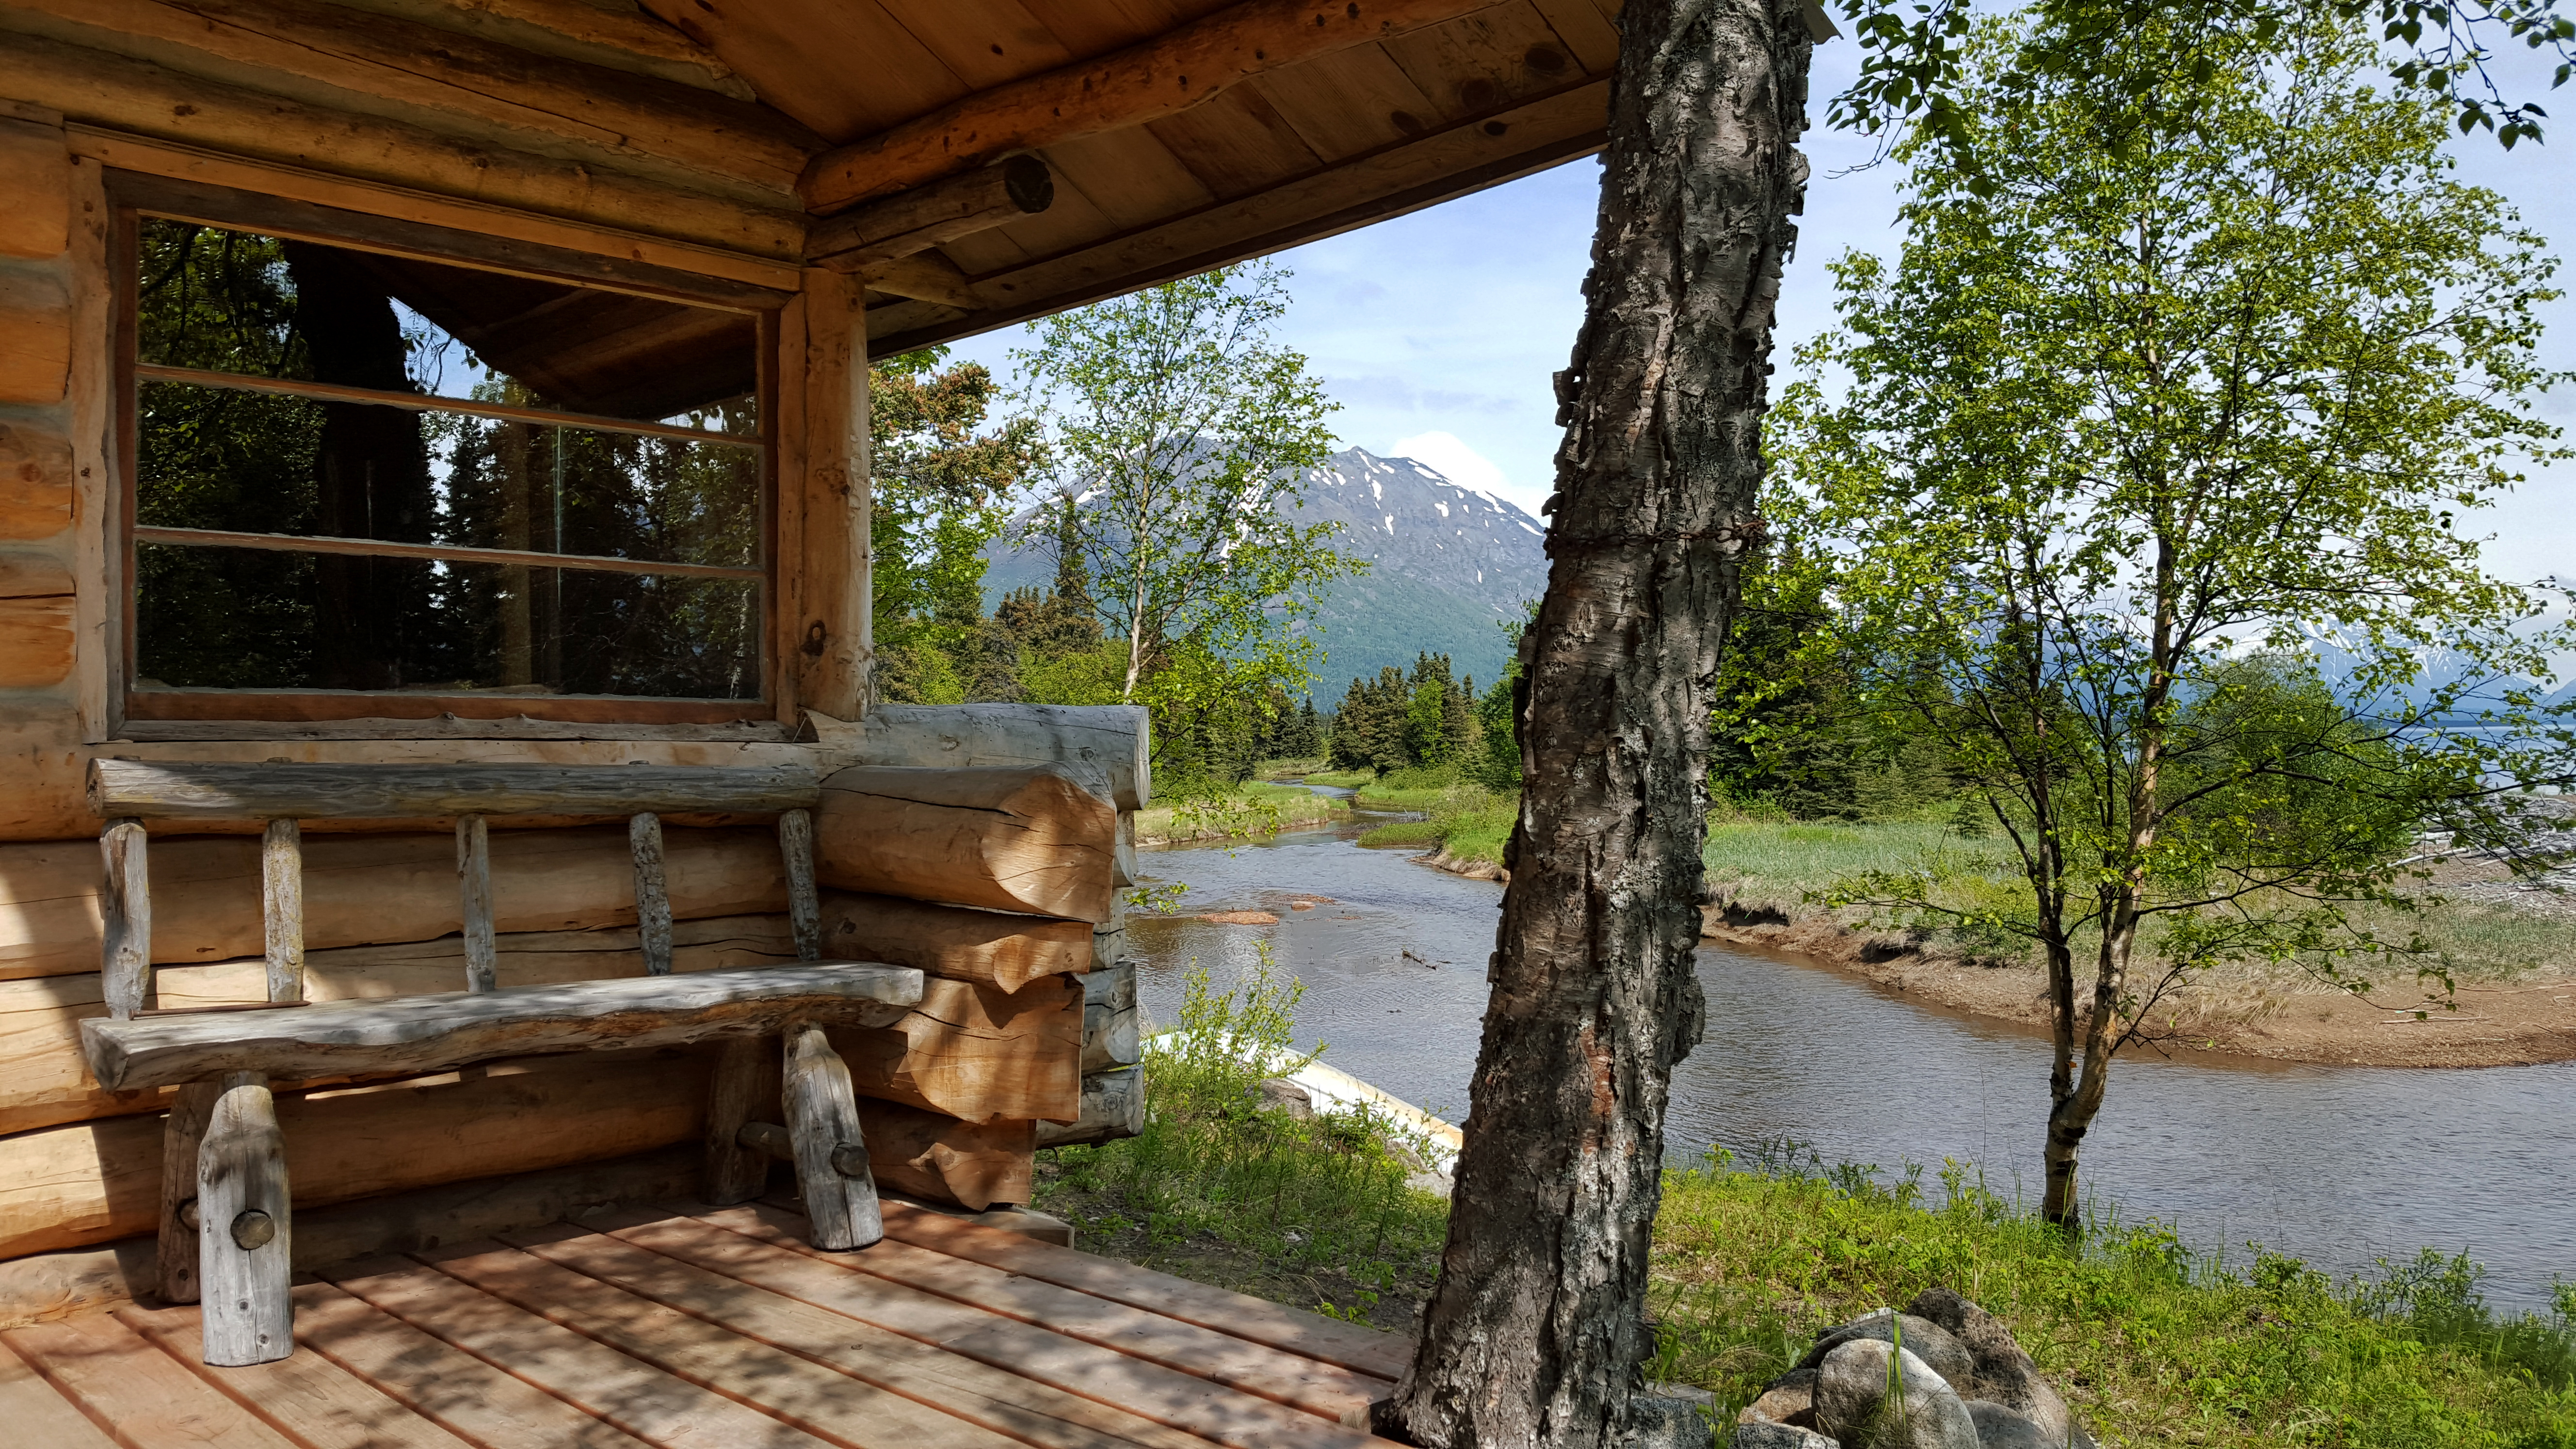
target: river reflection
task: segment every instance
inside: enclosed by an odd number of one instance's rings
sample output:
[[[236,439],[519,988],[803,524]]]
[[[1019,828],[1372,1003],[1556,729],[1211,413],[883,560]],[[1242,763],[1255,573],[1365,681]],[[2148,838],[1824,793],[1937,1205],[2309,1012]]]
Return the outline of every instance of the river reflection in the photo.
[[[2108,1104],[2087,1145],[2088,1193],[2128,1217],[2173,1221],[2193,1245],[2244,1262],[2248,1239],[2341,1272],[2431,1246],[2468,1253],[2489,1266],[2488,1297],[2499,1305],[2538,1306],[2553,1273],[2576,1279],[2576,1212],[2566,1188],[2576,1164],[2576,1063],[2453,1072],[2222,1064],[2142,1057],[2119,1062]],[[1308,984],[1298,1015],[1306,1040],[1328,1043],[1327,1061],[1452,1121],[1466,1111],[1501,888],[1411,864],[1405,852],[1361,850],[1346,830],[1285,835],[1270,843],[1148,851],[1147,874],[1188,883],[1181,917],[1132,920],[1128,934],[1148,1018],[1171,1022],[1193,958],[1223,983],[1255,959],[1256,939]],[[1828,1161],[1925,1162],[1927,1185],[1945,1156],[1982,1164],[1989,1187],[2035,1202],[2047,1063],[2044,1041],[2021,1030],[1922,1007],[1830,970],[1709,945],[1697,958],[1710,1003],[1708,1040],[1676,1070],[1667,1136],[1676,1158],[1778,1136],[1807,1141]],[[1278,926],[1212,925],[1196,914],[1253,908],[1278,914]],[[1298,895],[1332,898],[1293,910]]]

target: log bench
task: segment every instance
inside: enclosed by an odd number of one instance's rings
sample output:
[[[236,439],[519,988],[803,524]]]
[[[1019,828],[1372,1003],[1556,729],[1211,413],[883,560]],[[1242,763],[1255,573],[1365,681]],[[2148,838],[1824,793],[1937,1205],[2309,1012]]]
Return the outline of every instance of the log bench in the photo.
[[[825,1036],[827,1026],[889,1026],[923,996],[921,971],[876,963],[822,961],[811,811],[822,790],[813,771],[783,768],[174,764],[97,760],[88,779],[91,808],[104,819],[103,983],[110,1016],[82,1023],[82,1049],[102,1088],[180,1087],[165,1129],[158,1267],[162,1298],[203,1304],[205,1362],[235,1367],[283,1359],[293,1352],[290,1193],[270,1084],[341,1076],[426,1074],[531,1054],[721,1042],[709,1107],[706,1196],[730,1204],[758,1195],[771,1152],[792,1157],[818,1249],[850,1251],[884,1236],[850,1073]],[[306,1003],[302,984],[301,820],[455,817],[466,979],[460,991],[392,999]],[[626,815],[646,976],[502,990],[496,983],[488,815]],[[262,820],[266,1003],[175,1012],[153,1010],[146,820]],[[673,923],[664,880],[662,813],[776,814],[799,965],[671,975]],[[784,1125],[750,1120],[773,1080],[786,1107]],[[761,1038],[784,1047],[768,1066]]]

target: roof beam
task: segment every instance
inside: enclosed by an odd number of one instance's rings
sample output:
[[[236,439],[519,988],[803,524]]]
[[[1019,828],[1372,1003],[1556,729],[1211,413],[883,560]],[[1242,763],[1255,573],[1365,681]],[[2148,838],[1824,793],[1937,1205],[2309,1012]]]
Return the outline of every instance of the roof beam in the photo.
[[[1489,7],[1497,0],[1243,0],[1235,5],[1122,51],[991,87],[876,135],[824,152],[809,163],[798,189],[809,211],[820,214],[1059,142],[1145,123],[1197,106],[1244,79],[1315,58],[1447,22]]]
[[[1049,209],[1055,196],[1052,170],[1039,157],[1019,156],[998,164],[949,177],[866,204],[811,226],[807,239],[808,262],[847,272],[911,256],[945,242]]]

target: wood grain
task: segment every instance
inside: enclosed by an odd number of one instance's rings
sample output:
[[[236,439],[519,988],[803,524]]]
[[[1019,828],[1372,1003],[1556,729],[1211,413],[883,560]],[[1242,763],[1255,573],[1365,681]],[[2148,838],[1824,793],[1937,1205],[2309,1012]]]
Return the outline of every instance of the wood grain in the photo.
[[[304,1449],[198,1377],[195,1372],[107,1314],[96,1314],[14,1330],[6,1335],[6,1343],[44,1373],[54,1387],[95,1421],[116,1424],[119,1444],[134,1449]]]
[[[745,1125],[780,1110],[781,1078],[777,1051],[765,1040],[746,1038],[725,1041],[718,1046],[712,1070],[704,1136],[705,1168],[699,1194],[710,1203],[729,1205],[751,1200],[765,1192],[771,1154],[745,1146],[740,1135]]]
[[[862,766],[837,771],[826,781],[816,818],[819,879],[833,887],[1043,916],[1099,922],[1110,909],[1115,810],[1076,779],[1056,768],[981,767],[932,769]]]
[[[300,827],[294,819],[273,819],[265,827],[262,844],[262,912],[267,999],[273,1002],[300,1001],[304,999],[304,937],[303,874]]]
[[[282,1137],[268,1085],[257,1073],[231,1072],[223,1077],[199,1147],[196,1168],[200,1295],[204,1306],[204,1362],[221,1367],[271,1363],[293,1353],[292,1302],[289,1292],[292,1248],[291,1195]]]
[[[57,595],[48,597],[0,597],[0,689],[45,689],[70,679],[75,662],[75,602],[70,596]],[[5,310],[0,310],[0,330],[10,325]]]
[[[1081,1113],[1082,989],[1061,978],[1011,994],[989,986],[926,978],[921,1001],[891,1025],[875,1029],[836,1026],[829,1036],[848,1064],[857,1090],[869,1097],[900,1102],[977,1124],[998,1118],[1075,1120]]]
[[[870,1247],[883,1237],[873,1177],[868,1172],[866,1143],[849,1068],[833,1048],[821,1022],[802,1019],[786,1027],[783,1090],[784,1113],[801,1195],[811,1221],[811,1243],[819,1249],[842,1251]]]
[[[22,1443],[54,1449],[118,1449],[117,1445],[95,1426],[68,1400],[56,1392],[25,1359],[0,1341],[0,1422],[6,1422]]]
[[[812,814],[801,808],[781,812],[777,826],[779,846],[787,890],[788,916],[797,956],[801,960],[812,961],[822,959],[821,907],[815,874]]]
[[[1090,1074],[1138,1063],[1141,1051],[1135,964],[1131,961],[1121,961],[1106,971],[1095,971],[1083,978],[1083,1013],[1081,1071]]]
[[[485,764],[385,765],[184,763],[101,759],[90,762],[89,787],[92,808],[102,816],[165,819],[431,819],[465,815],[631,815],[638,812],[766,813],[814,805],[819,782],[811,770],[785,766],[725,768],[635,765],[611,767]]]
[[[149,881],[148,844],[144,826],[137,819],[113,819],[100,836],[103,886],[100,895],[103,991],[110,1015],[119,1020],[131,1019],[148,1004],[151,993],[152,904]]]
[[[132,1021],[90,1020],[82,1024],[84,1050],[101,1084],[111,1089],[180,1083],[226,1071],[255,1070],[287,1080],[368,1073],[431,1072],[497,1057],[607,1048],[647,1049],[774,1030],[800,1015],[864,1024],[890,1022],[921,998],[923,977],[913,969],[861,963],[828,963],[483,991],[454,992],[392,1000],[333,1002],[271,1012],[165,1016]]]
[[[173,1094],[162,1132],[162,1160],[156,1248],[158,1292],[163,1300],[176,1305],[199,1302],[202,1264],[197,1210],[199,1153],[223,1087],[220,1079],[188,1083]]]
[[[354,1374],[318,1354],[304,1353],[280,1360],[216,1372],[200,1368],[200,1378],[273,1427],[292,1436],[303,1449],[476,1449],[463,1439],[415,1413]],[[188,1309],[128,1307],[117,1310],[113,1316],[183,1364],[203,1363],[205,1336],[200,1313]]]
[[[994,986],[1007,993],[1057,974],[1078,974],[1091,968],[1092,928],[1085,923],[932,904],[893,897],[835,891],[823,896],[824,949],[837,958],[879,960],[918,968],[933,976]]]
[[[1076,706],[1009,704],[925,705],[879,704],[857,723],[849,743],[864,764],[917,767],[1086,765],[1106,773],[1113,802],[1122,812],[1142,808],[1152,801],[1150,714],[1142,705]]]
[[[755,1252],[774,1252],[685,1217],[657,1211],[615,1211],[587,1221],[593,1232],[504,1235],[515,1247],[553,1262],[916,1400],[937,1404],[950,1414],[1044,1449],[1094,1449],[1125,1444],[1150,1449],[1208,1449],[1206,1441],[1094,1400],[996,1369],[986,1364],[634,1245],[611,1233],[649,1229],[698,1243],[730,1238]]]
[[[480,814],[461,815],[456,822],[456,863],[467,991],[486,994],[496,989],[496,950],[488,824]]]
[[[1085,1075],[1081,1080],[1078,1116],[1071,1123],[1059,1126],[1051,1122],[1038,1122],[1036,1129],[1036,1145],[1043,1147],[1092,1144],[1137,1136],[1143,1131],[1145,1102],[1143,1066],[1129,1066]]]
[[[1033,1192],[1034,1122],[999,1118],[979,1125],[897,1103],[871,1100],[861,1118],[872,1170],[879,1183],[892,1190],[929,1200],[954,1203],[981,1212],[995,1202],[1026,1203]]]
[[[42,540],[55,538],[72,524],[74,501],[72,450],[68,436],[35,420],[15,418],[0,421],[0,540]]]
[[[296,1287],[298,1341],[420,1415],[487,1449],[652,1449],[643,1441],[520,1379],[383,1312],[329,1283],[307,1283]]]
[[[1203,1326],[1231,1336],[1389,1380],[1399,1377],[1411,1358],[1411,1343],[1405,1337],[1331,1319],[1171,1275],[1041,1243],[1022,1235],[983,1227],[919,1207],[890,1202],[885,1213],[889,1236],[899,1241]]]
[[[1054,177],[1043,159],[1022,155],[975,171],[957,174],[870,202],[816,224],[807,232],[807,257],[814,262],[836,261],[844,271],[900,259],[1018,217],[1045,211],[1054,201]]]
[[[644,969],[647,975],[662,976],[671,973],[673,958],[673,915],[667,891],[663,830],[659,817],[649,811],[630,817],[629,840],[633,863],[634,897]]]
[[[844,1444],[931,1449],[1008,1449],[1016,1442],[909,1398],[553,1262],[538,1254],[513,1247],[478,1252],[466,1249],[424,1256],[440,1271],[493,1296],[686,1380],[722,1385],[727,1393],[785,1425]],[[535,1245],[569,1237],[595,1237],[575,1227],[512,1236]]]
[[[976,92],[930,113],[813,158],[799,188],[810,211],[830,212],[1015,154],[1168,116],[1202,103],[1242,79],[1471,14],[1493,0],[1380,0],[1344,5],[1295,0],[1244,0],[1207,17],[1103,58],[1080,62]]]

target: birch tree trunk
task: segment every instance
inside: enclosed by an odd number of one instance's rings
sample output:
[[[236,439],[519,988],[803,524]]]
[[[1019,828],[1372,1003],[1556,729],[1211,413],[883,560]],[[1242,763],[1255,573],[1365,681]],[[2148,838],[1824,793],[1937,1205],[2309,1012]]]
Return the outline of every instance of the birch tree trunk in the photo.
[[[1698,939],[1710,691],[1745,551],[1759,539],[1760,434],[1774,305],[1806,167],[1791,147],[1803,127],[1810,42],[1796,0],[1631,0],[1625,8],[1586,321],[1558,390],[1567,435],[1558,455],[1547,595],[1528,637],[1520,727],[1525,785],[1447,1246],[1413,1365],[1379,1416],[1382,1429],[1440,1449],[1614,1443],[1651,1338],[1643,1314],[1670,1069],[1701,1037],[1703,1005],[1691,958]]]

